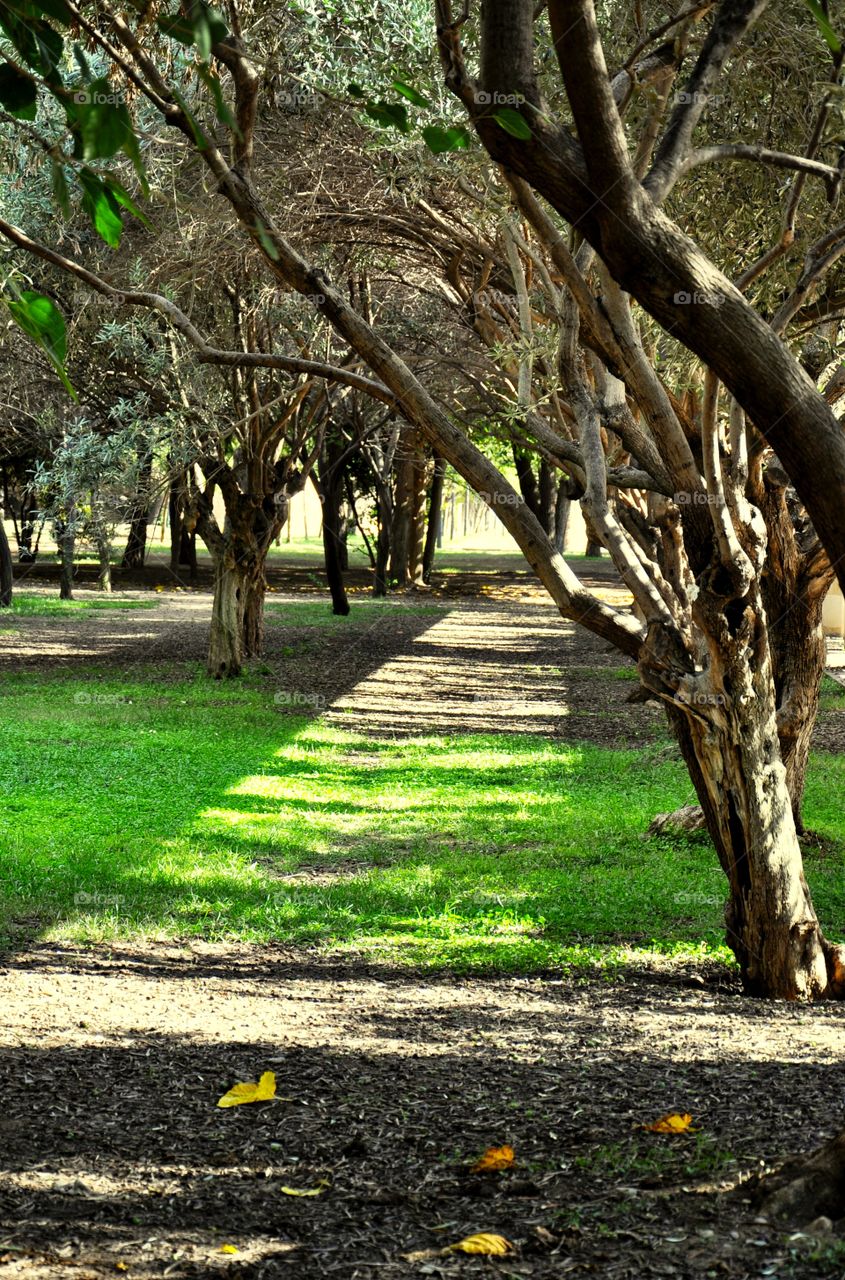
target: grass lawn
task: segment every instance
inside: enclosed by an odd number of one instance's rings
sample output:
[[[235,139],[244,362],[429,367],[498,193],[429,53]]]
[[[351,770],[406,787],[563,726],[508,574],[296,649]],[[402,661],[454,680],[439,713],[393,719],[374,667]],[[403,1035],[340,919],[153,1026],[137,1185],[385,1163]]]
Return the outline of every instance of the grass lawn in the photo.
[[[113,596],[107,593],[96,595],[82,595],[70,600],[61,600],[58,594],[52,595],[14,591],[11,607],[0,610],[0,623],[4,619],[12,617],[47,617],[56,616],[65,618],[74,615],[106,610],[149,609],[157,607],[157,600],[134,600]]]
[[[641,835],[653,814],[692,799],[684,769],[662,743],[641,752],[552,743],[527,737],[460,736],[373,743],[315,720],[285,714],[275,703],[273,682],[256,674],[232,685],[211,684],[197,672],[161,667],[124,682],[109,673],[19,674],[5,679],[0,698],[5,728],[0,756],[0,935],[10,940],[27,933],[82,940],[137,935],[274,940],[342,947],[420,964],[515,970],[612,958],[620,945],[725,954],[721,946],[722,878],[705,838],[647,841]],[[845,919],[845,818],[838,800],[845,782],[845,757],[815,758],[806,803],[809,824],[837,845],[808,858],[808,873],[820,914],[833,934]]]

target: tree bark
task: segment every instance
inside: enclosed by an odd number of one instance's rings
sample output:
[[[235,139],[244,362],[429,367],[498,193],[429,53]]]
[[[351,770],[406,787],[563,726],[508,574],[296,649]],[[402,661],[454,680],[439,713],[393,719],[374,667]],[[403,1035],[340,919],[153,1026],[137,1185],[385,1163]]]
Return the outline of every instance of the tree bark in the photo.
[[[332,601],[332,612],[338,616],[348,616],[350,608],[343,578],[343,561],[341,537],[341,513],[342,495],[339,478],[332,470],[326,481],[322,484],[323,510],[323,526],[322,530],[326,575]]]
[[[241,674],[244,656],[245,571],[229,548],[216,560],[211,625],[207,663],[208,674],[217,679],[232,678]]]
[[[439,544],[442,514],[442,505],[446,466],[445,459],[435,452],[434,457],[434,469],[430,491],[425,545],[422,560],[422,580],[426,585],[430,584],[433,571],[436,551]]]
[[[775,1220],[784,1220],[804,1227],[819,1217],[828,1217],[831,1222],[845,1218],[845,1131],[815,1152],[788,1160],[776,1171],[761,1178],[754,1191],[753,1200],[763,1216]]]
[[[377,500],[378,519],[373,587],[373,593],[375,597],[386,597],[388,588],[387,574],[391,551],[391,534],[393,526],[391,505],[380,485]]]
[[[558,485],[555,506],[555,526],[554,545],[559,554],[563,554],[565,547],[567,530],[571,508],[571,500],[568,480],[561,480]]]
[[[125,569],[143,569],[145,559],[149,517],[150,513],[149,486],[152,474],[152,454],[145,454],[139,457],[139,481],[137,499],[137,505],[133,508],[126,545],[121,561],[121,567]]]
[[[721,635],[719,645],[710,644],[710,670],[683,683],[669,714],[702,807],[705,821],[730,887],[726,913],[726,941],[736,957],[745,991],[751,995],[792,1000],[845,995],[839,976],[844,949],[829,946],[822,934],[804,875],[787,779],[779,748],[772,667],[761,602],[749,593],[740,638]],[[665,655],[665,646],[647,644],[640,668],[646,686],[656,687],[657,654]]]
[[[106,538],[97,538],[97,547],[99,563],[98,580],[98,586],[100,590],[109,594],[112,590],[111,557],[111,546]]]
[[[13,584],[13,565],[11,551],[2,518],[0,518],[0,607],[8,607],[12,606]]]
[[[73,588],[75,545],[76,536],[74,526],[76,511],[72,510],[68,521],[62,525],[58,536],[60,559],[60,599],[69,600],[73,598]]]

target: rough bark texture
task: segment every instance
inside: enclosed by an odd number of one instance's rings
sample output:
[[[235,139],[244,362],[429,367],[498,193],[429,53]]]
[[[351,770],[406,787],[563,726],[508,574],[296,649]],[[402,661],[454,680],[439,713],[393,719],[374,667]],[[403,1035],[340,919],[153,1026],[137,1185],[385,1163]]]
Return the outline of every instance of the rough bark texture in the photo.
[[[348,616],[350,608],[343,578],[344,561],[342,537],[342,520],[341,515],[342,493],[339,476],[332,472],[322,486],[323,511],[322,532],[326,575],[332,602],[332,612],[338,616]]]
[[[245,573],[230,552],[219,558],[215,566],[215,576],[207,667],[208,673],[217,679],[235,677],[241,673],[243,660],[243,639],[245,588]]]
[[[812,999],[839,994],[830,949],[822,934],[807,887],[778,740],[771,663],[759,600],[750,599],[738,626],[742,637],[724,636],[706,679],[691,677],[670,714],[704,814],[705,821],[730,887],[726,914],[726,940],[736,956],[747,994],[792,999]]]

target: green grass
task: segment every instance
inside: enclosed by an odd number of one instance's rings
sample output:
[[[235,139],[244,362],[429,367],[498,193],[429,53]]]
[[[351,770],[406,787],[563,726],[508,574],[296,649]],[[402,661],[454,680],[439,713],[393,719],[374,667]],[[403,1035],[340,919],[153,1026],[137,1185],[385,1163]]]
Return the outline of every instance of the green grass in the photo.
[[[12,616],[29,617],[46,617],[59,616],[64,617],[104,610],[147,609],[156,608],[157,600],[131,600],[103,594],[102,596],[86,595],[69,600],[62,600],[56,595],[15,592],[11,607],[7,609],[0,609],[0,620]]]
[[[284,941],[354,949],[375,957],[467,970],[496,967],[507,970],[612,961],[624,947],[722,955],[722,885],[714,854],[703,837],[645,840],[641,834],[654,813],[691,800],[691,787],[680,762],[666,758],[665,743],[643,751],[611,750],[526,737],[461,736],[374,743],[321,722],[279,712],[272,682],[256,674],[232,685],[214,684],[186,669],[160,668],[126,680],[92,670],[86,678],[22,673],[6,679],[0,692],[4,731],[0,755],[0,934],[85,940],[150,935]],[[845,913],[842,794],[845,758],[823,754],[815,759],[807,799],[807,822],[836,843],[808,861],[808,874],[822,920],[839,929]]]
[[[331,603],[325,600],[315,601],[274,602],[271,595],[265,607],[265,620],[269,623],[281,624],[292,628],[326,628],[362,625],[369,626],[393,612],[401,615],[422,616],[439,615],[445,618],[447,611],[443,606],[408,604],[404,598],[395,599],[354,596],[350,602],[351,612],[346,616],[333,615]]]

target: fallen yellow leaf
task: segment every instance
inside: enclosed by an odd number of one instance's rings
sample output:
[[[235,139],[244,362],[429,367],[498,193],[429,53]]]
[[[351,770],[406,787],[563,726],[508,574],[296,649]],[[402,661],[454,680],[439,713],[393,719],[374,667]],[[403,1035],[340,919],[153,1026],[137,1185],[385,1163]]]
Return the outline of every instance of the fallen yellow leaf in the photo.
[[[507,1144],[500,1147],[489,1147],[472,1167],[471,1172],[478,1173],[502,1170],[513,1166],[515,1155],[513,1148]]]
[[[225,1254],[236,1254],[240,1251],[237,1247],[231,1244],[223,1244],[218,1251]]]
[[[443,1252],[447,1253],[460,1252],[468,1254],[478,1254],[490,1256],[503,1256],[512,1252],[514,1245],[503,1236],[492,1233],[479,1233],[468,1237],[446,1248]]]
[[[284,1185],[280,1187],[281,1193],[289,1196],[302,1197],[315,1197],[320,1195],[331,1185],[329,1181],[325,1179],[321,1179],[316,1188],[310,1189],[299,1189]]]
[[[258,1083],[249,1082],[237,1084],[219,1099],[217,1107],[231,1107],[247,1103],[269,1100],[275,1097],[276,1089],[276,1080],[275,1075],[271,1070],[263,1073]]]
[[[669,1113],[651,1124],[642,1126],[649,1131],[659,1133],[670,1133],[699,1132],[699,1130],[691,1128],[693,1117],[688,1113]]]

